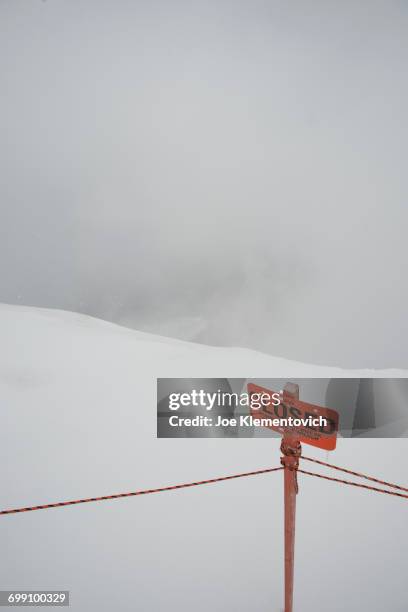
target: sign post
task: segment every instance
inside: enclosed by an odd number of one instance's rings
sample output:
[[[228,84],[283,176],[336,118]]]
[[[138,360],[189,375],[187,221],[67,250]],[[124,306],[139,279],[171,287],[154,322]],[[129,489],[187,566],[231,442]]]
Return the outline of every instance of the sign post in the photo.
[[[339,416],[336,411],[304,402],[299,400],[299,385],[292,383],[287,383],[281,394],[281,401],[278,405],[271,400],[278,394],[273,391],[248,383],[248,394],[269,394],[270,400],[260,408],[256,409],[251,407],[251,413],[255,418],[259,417],[268,419],[269,424],[265,426],[282,434],[281,450],[282,454],[281,463],[284,469],[284,559],[285,581],[285,607],[284,612],[293,612],[294,564],[295,536],[296,498],[298,491],[297,472],[301,455],[301,442],[327,450],[335,450]],[[295,424],[290,426],[282,426],[279,420],[289,418],[295,419]],[[320,424],[323,418],[325,424]]]
[[[284,468],[284,548],[285,598],[285,612],[292,612],[293,608],[294,566],[295,538],[296,496],[298,492],[297,477],[297,471],[299,463],[299,458],[301,454],[301,444],[297,438],[288,434],[284,434],[281,445],[281,453],[282,451],[281,463]],[[285,387],[283,395],[283,401],[290,398],[299,399],[299,386],[288,383]]]

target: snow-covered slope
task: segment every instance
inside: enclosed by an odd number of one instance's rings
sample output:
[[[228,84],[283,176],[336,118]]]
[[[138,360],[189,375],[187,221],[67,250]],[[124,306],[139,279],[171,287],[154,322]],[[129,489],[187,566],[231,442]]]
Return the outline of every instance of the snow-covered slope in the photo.
[[[3,508],[153,487],[265,467],[279,464],[278,439],[156,439],[156,376],[187,377],[404,376],[405,371],[359,372],[301,364],[242,349],[201,346],[133,331],[75,313],[0,305],[0,391],[1,413],[0,448],[2,469],[0,503]],[[141,610],[148,612],[167,610],[280,611],[282,596],[282,480],[280,473],[169,493],[0,517],[1,565],[1,589],[71,589],[71,608],[76,611]],[[357,610],[379,611],[408,609],[403,551],[407,549],[408,501],[313,479],[301,477],[298,509],[296,607],[303,612]],[[406,480],[406,439],[394,440],[340,440],[331,461],[396,482]],[[308,455],[324,456],[313,449]]]

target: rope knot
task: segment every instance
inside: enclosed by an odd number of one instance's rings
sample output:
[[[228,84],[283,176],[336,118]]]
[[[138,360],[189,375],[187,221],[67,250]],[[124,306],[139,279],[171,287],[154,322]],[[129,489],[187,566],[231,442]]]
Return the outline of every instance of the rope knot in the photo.
[[[288,468],[293,474],[294,482],[294,486],[296,494],[298,493],[298,489],[297,472],[299,465],[299,460],[301,456],[302,451],[300,442],[297,440],[288,440],[283,437],[280,448],[283,455],[281,458],[281,463],[284,468]]]

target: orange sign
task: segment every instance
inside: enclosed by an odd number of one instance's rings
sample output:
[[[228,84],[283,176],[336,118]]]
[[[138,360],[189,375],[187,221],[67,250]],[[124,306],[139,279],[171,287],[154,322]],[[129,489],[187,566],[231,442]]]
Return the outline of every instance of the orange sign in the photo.
[[[280,433],[292,436],[301,442],[327,450],[334,450],[336,445],[339,417],[338,413],[331,409],[300,401],[296,396],[284,391],[278,404],[276,400],[278,393],[251,383],[247,387],[249,396],[257,395],[257,400],[262,396],[263,400],[261,408],[253,408],[251,403],[251,414],[256,424],[256,419],[261,419],[260,424]],[[256,406],[261,403],[257,401]]]

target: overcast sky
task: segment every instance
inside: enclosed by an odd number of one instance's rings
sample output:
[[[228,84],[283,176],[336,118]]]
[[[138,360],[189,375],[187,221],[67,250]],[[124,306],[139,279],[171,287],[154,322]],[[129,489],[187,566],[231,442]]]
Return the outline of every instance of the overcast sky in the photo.
[[[0,301],[80,311],[145,330],[207,343],[246,346],[294,359],[346,366],[407,367],[407,213],[408,4],[403,1],[252,1],[2,0],[0,4],[0,151],[2,174],[0,189]]]

